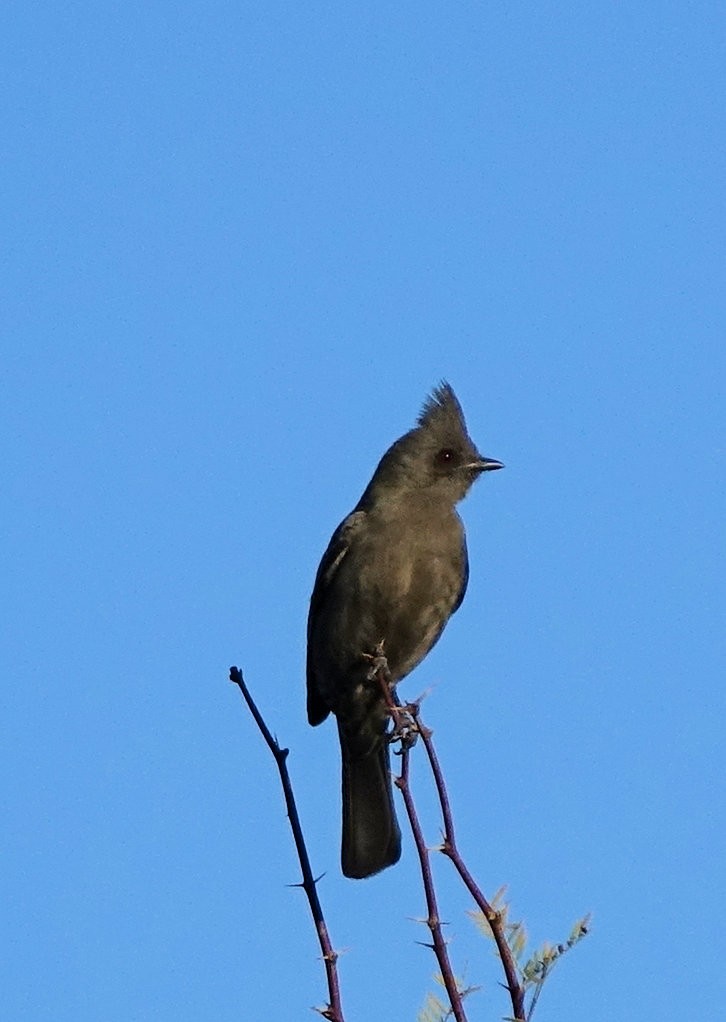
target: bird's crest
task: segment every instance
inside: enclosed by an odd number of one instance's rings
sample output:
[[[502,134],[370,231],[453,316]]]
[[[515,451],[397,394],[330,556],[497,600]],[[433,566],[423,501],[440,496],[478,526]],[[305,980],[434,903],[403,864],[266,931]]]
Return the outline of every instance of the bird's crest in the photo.
[[[419,426],[449,426],[464,434],[467,433],[463,412],[451,385],[443,380],[431,393],[425,401],[417,421]]]

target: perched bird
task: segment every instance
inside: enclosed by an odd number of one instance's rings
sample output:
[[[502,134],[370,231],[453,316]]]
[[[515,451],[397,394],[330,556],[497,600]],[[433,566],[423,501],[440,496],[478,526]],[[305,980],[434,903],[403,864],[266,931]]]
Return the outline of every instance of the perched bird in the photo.
[[[394,685],[419,664],[439,638],[447,622],[463,601],[469,573],[464,527],[455,507],[482,472],[503,467],[499,461],[481,456],[468,434],[461,407],[450,384],[443,382],[426,400],[416,426],[387,449],[355,509],[335,530],[318,569],[309,609],[307,661],[307,711],[310,724],[318,725],[332,712],[337,720],[342,760],[342,871],[347,877],[365,878],[395,863],[400,858],[401,838],[393,804],[387,732],[389,716],[379,679],[371,676],[371,659],[382,649]]]

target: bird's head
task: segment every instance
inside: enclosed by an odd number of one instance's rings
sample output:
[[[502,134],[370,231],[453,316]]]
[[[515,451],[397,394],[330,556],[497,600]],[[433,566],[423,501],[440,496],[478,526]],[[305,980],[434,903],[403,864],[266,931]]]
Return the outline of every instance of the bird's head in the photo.
[[[469,436],[461,407],[451,386],[443,381],[426,399],[415,427],[394,443],[384,455],[363,498],[376,500],[385,494],[417,493],[430,499],[455,504],[465,496],[472,484],[481,473],[503,467],[501,462],[481,455]]]

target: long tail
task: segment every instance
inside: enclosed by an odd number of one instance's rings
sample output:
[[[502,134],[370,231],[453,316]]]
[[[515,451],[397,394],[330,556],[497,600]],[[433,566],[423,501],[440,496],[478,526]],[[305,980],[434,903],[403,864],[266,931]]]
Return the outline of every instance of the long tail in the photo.
[[[385,739],[365,756],[353,754],[354,744],[339,725],[342,765],[342,804],[343,808],[341,861],[343,875],[353,878],[365,878],[398,862],[401,852],[401,837],[393,803],[388,744]]]

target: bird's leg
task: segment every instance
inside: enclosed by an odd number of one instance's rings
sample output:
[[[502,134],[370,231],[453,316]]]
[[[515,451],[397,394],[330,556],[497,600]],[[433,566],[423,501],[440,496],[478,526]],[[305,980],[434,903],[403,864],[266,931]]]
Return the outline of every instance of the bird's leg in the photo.
[[[382,690],[385,703],[395,720],[395,711],[400,704],[391,676],[384,650],[384,642],[382,638],[377,645],[373,654],[364,653],[363,657],[370,662],[370,667],[366,677],[368,681],[378,681]]]
[[[403,746],[411,748],[416,742],[417,727],[414,718],[406,706],[402,704],[392,680],[384,650],[384,640],[381,640],[376,647],[374,654],[363,654],[371,663],[367,678],[372,681],[377,679],[380,685],[386,707],[393,722],[393,728],[388,737],[389,742],[401,741]]]
[[[363,657],[370,662],[370,666],[367,676],[367,680],[372,681],[378,676],[385,678],[387,685],[391,688],[390,673],[386,657],[384,651],[384,641],[382,638],[376,646],[373,654],[363,653]]]

